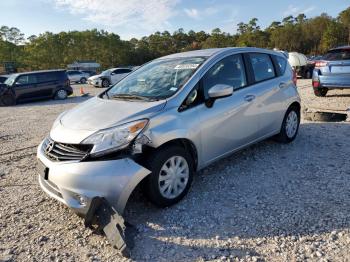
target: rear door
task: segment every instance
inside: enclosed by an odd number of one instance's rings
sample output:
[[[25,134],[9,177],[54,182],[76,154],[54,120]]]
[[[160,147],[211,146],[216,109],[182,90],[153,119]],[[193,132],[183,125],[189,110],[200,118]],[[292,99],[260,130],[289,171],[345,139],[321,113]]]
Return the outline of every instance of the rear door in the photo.
[[[276,131],[280,129],[281,125],[281,119],[283,116],[285,109],[285,103],[286,99],[284,93],[291,84],[291,77],[287,78],[282,75],[286,69],[287,63],[286,59],[280,57],[282,69],[277,68],[278,66],[277,58],[272,55],[265,53],[248,53],[246,55],[254,83],[253,86],[253,94],[255,98],[256,111],[254,112],[257,117],[259,130],[257,136],[259,139],[270,135],[276,133]]]
[[[36,99],[39,97],[39,93],[37,91],[37,78],[35,74],[29,74],[27,75],[21,75],[15,80],[14,87],[17,99],[23,101],[34,99]]]
[[[40,97],[52,97],[54,94],[55,89],[58,84],[58,77],[56,72],[48,72],[46,73],[42,73],[37,75],[37,81],[38,79],[37,88],[37,92],[39,93]]]
[[[111,74],[111,84],[114,84],[118,82],[132,71],[133,70],[127,69],[118,69],[114,70]]]

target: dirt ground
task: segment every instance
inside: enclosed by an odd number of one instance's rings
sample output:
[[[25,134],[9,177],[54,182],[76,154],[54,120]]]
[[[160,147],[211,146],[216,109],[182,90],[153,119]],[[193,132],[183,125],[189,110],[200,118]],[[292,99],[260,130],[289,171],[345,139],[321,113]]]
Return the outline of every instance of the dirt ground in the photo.
[[[130,260],[135,261],[344,261],[350,261],[350,162],[350,122],[311,122],[303,119],[297,139],[293,143],[286,145],[267,140],[219,161],[196,174],[193,185],[188,195],[177,205],[164,209],[155,208],[137,190],[126,207],[125,218],[136,227],[137,233]],[[47,196],[38,185],[36,170],[36,147],[48,133],[55,118],[62,112],[89,98],[79,96],[79,86],[75,85],[75,96],[63,101],[48,101],[24,104],[13,107],[0,108],[0,261],[125,261],[108,243],[104,236],[93,234],[91,230],[84,228],[83,220],[62,204]],[[298,86],[304,108],[334,108],[344,110],[350,107],[350,90],[330,91],[326,98],[317,98],[312,94],[311,80],[299,80]],[[103,90],[83,85],[84,91],[93,95]]]

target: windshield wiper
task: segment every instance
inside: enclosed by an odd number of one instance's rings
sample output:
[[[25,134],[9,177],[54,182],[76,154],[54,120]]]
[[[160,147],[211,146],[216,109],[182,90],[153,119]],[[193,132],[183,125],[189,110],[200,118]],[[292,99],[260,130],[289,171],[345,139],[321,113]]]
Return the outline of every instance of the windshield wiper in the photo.
[[[134,94],[125,94],[121,93],[123,94],[116,94],[110,97],[111,96],[107,96],[109,97],[113,99],[113,98],[128,99],[147,100],[146,101],[152,100],[151,99],[147,97]]]

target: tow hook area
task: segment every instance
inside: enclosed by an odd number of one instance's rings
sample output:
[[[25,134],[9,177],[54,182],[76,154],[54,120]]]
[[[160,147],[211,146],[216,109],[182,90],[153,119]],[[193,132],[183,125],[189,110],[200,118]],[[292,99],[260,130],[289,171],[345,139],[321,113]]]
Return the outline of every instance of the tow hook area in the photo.
[[[113,208],[105,198],[101,197],[93,197],[90,207],[85,217],[85,226],[90,228],[96,232],[100,233],[104,232],[109,242],[115,249],[119,250],[121,254],[125,257],[130,257],[130,250],[133,246],[133,236],[137,230],[133,226],[124,221],[123,217]]]

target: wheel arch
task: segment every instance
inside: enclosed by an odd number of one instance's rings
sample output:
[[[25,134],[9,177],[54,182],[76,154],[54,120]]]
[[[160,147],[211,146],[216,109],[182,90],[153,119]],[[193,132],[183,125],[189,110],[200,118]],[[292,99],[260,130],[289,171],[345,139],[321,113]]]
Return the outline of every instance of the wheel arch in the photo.
[[[174,145],[179,146],[183,148],[188,152],[189,152],[194,162],[194,171],[196,171],[198,166],[198,151],[195,145],[190,139],[186,138],[175,138],[165,142],[157,147],[156,148],[148,146],[145,149],[145,154],[151,154],[156,151],[160,149],[165,147]]]

